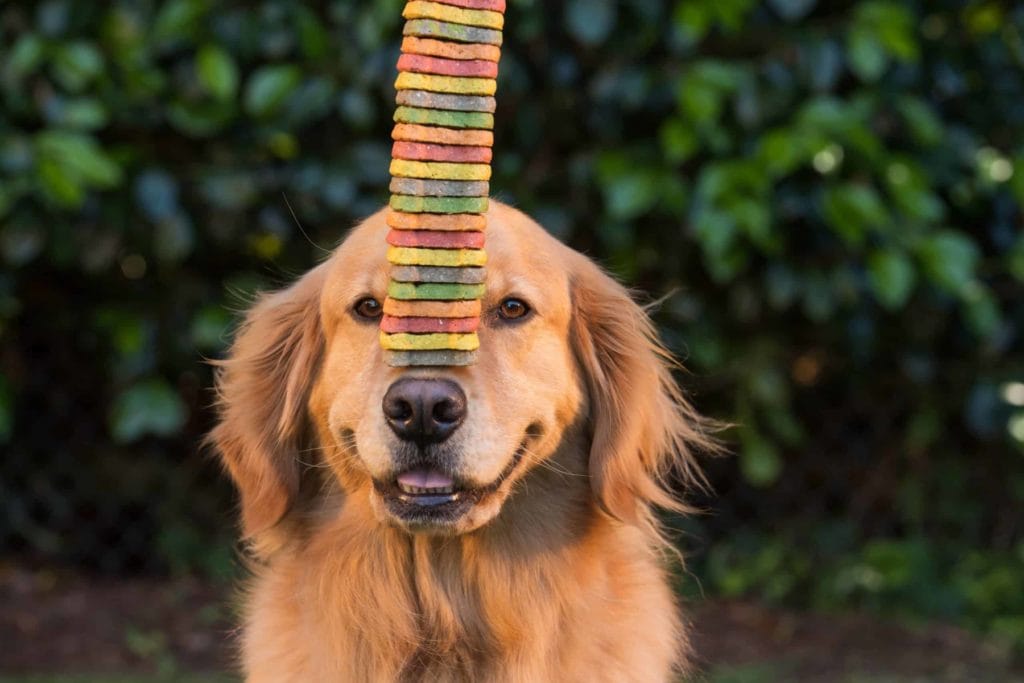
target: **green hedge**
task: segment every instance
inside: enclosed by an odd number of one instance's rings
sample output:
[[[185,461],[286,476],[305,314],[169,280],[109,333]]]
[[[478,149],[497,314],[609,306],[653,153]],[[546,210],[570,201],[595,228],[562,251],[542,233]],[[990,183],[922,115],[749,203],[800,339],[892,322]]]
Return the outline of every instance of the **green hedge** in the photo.
[[[638,0],[510,0],[499,102],[494,188],[557,234],[654,296],[669,294],[657,316],[668,340],[687,359],[700,407],[735,423],[736,458],[711,465],[721,496],[698,533],[714,543],[697,565],[713,590],[832,605],[866,604],[974,620],[977,626],[1023,640],[1024,350],[1024,236],[1024,8],[994,1]],[[222,490],[210,491],[214,472],[193,450],[209,421],[209,372],[198,361],[222,352],[233,317],[256,289],[287,281],[386,199],[389,118],[402,2],[247,3],[198,0],[87,2],[51,0],[0,7],[0,437],[13,454],[4,460],[3,547],[33,557],[81,561],[130,541],[103,535],[130,516],[139,550],[99,566],[205,567]],[[83,519],[99,540],[82,546]]]

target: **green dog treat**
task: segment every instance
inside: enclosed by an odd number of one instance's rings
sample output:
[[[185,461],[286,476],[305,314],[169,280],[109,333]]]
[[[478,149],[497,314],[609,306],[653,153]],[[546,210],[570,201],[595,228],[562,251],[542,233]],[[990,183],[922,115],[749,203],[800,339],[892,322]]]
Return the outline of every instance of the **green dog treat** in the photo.
[[[428,180],[409,178],[393,178],[390,184],[390,192],[399,195],[412,195],[426,197],[487,197],[489,193],[489,182],[483,181]]]
[[[479,214],[486,213],[488,206],[488,197],[427,197],[400,195],[392,195],[389,205],[391,209],[404,212],[419,213],[458,214],[466,213]]]
[[[425,283],[421,284],[391,281],[388,288],[388,295],[397,300],[422,300],[445,301],[471,300],[482,297],[485,292],[485,285],[477,284]]]
[[[476,364],[478,357],[478,351],[460,351],[443,350],[439,351],[384,351],[385,362],[391,367],[415,367],[438,366],[460,367]]]
[[[402,90],[397,92],[396,101],[398,105],[418,108],[472,112],[494,113],[496,109],[496,99],[491,96],[459,95],[433,92],[422,90]]]
[[[403,106],[396,109],[393,120],[397,123],[428,125],[462,129],[492,130],[494,123],[494,116],[488,113],[451,111],[431,109],[423,109]]]
[[[481,284],[485,282],[486,272],[485,268],[473,267],[455,268],[420,266],[394,266],[391,271],[392,280],[405,283],[446,283],[469,284]]]

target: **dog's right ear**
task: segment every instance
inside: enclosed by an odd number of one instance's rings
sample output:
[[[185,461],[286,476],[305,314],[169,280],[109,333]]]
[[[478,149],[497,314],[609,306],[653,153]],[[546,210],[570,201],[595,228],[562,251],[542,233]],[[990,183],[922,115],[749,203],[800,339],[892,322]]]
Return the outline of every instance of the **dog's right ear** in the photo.
[[[239,330],[226,360],[218,362],[217,386],[220,420],[210,437],[240,493],[243,535],[251,538],[277,524],[293,504],[299,489],[301,451],[310,440],[312,432],[307,406],[323,355],[324,343],[319,311],[320,293],[327,273],[323,264],[286,289],[265,295],[253,306]]]

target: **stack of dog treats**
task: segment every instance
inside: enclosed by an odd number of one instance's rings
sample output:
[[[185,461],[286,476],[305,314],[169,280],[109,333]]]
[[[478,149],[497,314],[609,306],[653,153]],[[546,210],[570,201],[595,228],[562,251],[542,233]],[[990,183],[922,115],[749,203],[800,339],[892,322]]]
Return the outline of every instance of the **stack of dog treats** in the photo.
[[[381,324],[381,344],[391,366],[465,366],[476,361],[482,295],[485,291],[484,248],[492,154],[496,83],[506,0],[409,0],[403,12],[406,22],[398,71],[390,207],[387,218],[391,279]]]

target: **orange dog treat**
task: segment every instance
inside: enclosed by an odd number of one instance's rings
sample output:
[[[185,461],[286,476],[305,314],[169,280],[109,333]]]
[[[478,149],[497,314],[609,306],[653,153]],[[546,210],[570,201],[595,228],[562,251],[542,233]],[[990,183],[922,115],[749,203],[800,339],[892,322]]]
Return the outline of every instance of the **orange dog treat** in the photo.
[[[408,213],[393,211],[389,211],[386,216],[386,222],[389,227],[399,230],[437,230],[460,231],[483,231],[486,227],[486,219],[484,215],[468,214],[450,214]]]
[[[403,39],[401,49],[403,53],[440,57],[449,59],[472,60],[484,60],[496,62],[500,60],[501,51],[499,47],[486,44],[466,44],[408,36]]]
[[[482,307],[480,300],[446,301],[412,300],[407,301],[386,298],[383,307],[383,314],[398,317],[423,317],[460,318],[479,317]]]

